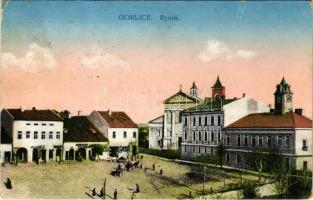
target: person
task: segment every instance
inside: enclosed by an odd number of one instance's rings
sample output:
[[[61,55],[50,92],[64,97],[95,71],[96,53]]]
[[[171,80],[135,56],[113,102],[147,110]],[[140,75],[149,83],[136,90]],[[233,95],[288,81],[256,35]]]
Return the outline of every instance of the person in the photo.
[[[135,193],[132,189],[131,194],[131,199],[134,199],[135,197]]]
[[[6,183],[7,189],[12,189],[12,184],[10,178],[7,178],[7,185]]]
[[[137,193],[141,192],[140,191],[139,185],[136,183],[136,191],[135,189],[136,193]]]
[[[153,162],[152,168],[154,172],[155,170],[155,164]]]
[[[92,191],[92,196],[95,196],[96,194],[96,188],[94,187]]]
[[[160,170],[160,175],[164,174],[163,173],[163,170],[161,168]]]
[[[140,168],[141,170],[143,166],[141,162],[140,164]]]
[[[100,191],[100,197],[104,197],[104,188],[102,187]]]
[[[113,195],[113,199],[117,200],[115,199],[117,199],[117,190],[116,188]]]

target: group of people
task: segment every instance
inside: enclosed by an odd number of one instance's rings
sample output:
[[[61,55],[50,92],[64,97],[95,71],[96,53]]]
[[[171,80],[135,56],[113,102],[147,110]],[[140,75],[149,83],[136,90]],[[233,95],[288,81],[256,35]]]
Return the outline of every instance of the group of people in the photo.
[[[138,183],[136,183],[135,188],[135,190],[132,190],[131,199],[134,199],[136,193],[140,193],[140,188]],[[105,196],[103,186],[100,191],[99,197],[100,196],[102,199]],[[117,200],[117,197],[118,193],[116,188],[113,193],[113,198],[111,199]],[[96,188],[94,187],[92,191],[92,195],[93,197],[97,195]]]

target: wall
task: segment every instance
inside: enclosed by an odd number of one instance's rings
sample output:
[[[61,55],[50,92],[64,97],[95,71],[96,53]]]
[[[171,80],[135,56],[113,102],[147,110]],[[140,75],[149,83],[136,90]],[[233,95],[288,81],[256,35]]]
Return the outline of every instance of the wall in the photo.
[[[3,163],[5,158],[5,154],[6,150],[7,152],[11,152],[10,159],[11,162],[12,160],[12,145],[10,144],[0,144],[0,163]]]
[[[123,146],[125,147],[129,145],[129,143],[134,142],[137,144],[138,144],[138,128],[109,128],[108,134],[108,138],[109,140],[110,146]],[[127,136],[125,139],[123,136],[125,130],[127,134]],[[113,134],[114,130],[116,133],[116,138],[113,138]],[[133,138],[133,132],[136,132],[136,138]]]

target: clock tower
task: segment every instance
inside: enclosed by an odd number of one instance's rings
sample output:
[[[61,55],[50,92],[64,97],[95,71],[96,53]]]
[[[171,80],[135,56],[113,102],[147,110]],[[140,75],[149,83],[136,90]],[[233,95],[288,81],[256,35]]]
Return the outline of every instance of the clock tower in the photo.
[[[275,113],[278,114],[284,114],[290,111],[292,111],[292,96],[293,94],[290,89],[290,85],[288,84],[287,83],[284,78],[283,78],[281,82],[276,86],[276,90],[274,94],[275,98]]]

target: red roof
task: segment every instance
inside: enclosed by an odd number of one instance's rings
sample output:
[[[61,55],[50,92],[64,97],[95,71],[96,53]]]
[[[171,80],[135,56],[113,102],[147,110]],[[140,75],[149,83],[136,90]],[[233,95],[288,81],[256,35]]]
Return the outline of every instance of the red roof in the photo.
[[[57,115],[57,114],[50,110],[38,110],[34,108],[31,110],[12,109],[7,109],[8,112],[13,116],[14,120],[18,120],[35,121],[60,121],[64,120]]]
[[[133,122],[131,118],[124,112],[111,112],[111,114],[109,114],[109,111],[98,111],[98,112],[104,119],[109,125],[110,128],[138,128],[137,124]]]
[[[257,113],[248,115],[242,118],[226,127],[227,128],[312,128],[312,120],[293,112],[289,112],[285,114],[263,113]]]

